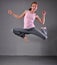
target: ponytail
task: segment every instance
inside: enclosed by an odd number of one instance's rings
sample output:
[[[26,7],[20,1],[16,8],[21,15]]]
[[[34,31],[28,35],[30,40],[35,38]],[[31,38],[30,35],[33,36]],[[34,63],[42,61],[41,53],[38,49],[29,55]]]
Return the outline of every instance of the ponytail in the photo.
[[[33,10],[31,9],[33,8],[29,8],[29,11]]]

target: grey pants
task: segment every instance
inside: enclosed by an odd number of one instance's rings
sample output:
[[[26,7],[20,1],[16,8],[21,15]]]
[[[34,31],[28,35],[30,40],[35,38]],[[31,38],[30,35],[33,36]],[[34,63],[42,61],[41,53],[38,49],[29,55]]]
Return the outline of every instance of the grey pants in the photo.
[[[14,28],[13,31],[14,34],[19,36],[23,38],[25,37],[25,34],[33,34],[43,39],[47,39],[47,35],[45,34],[46,30],[44,33],[44,30],[40,30],[42,31],[38,30],[38,31],[34,28],[26,29],[18,28]]]

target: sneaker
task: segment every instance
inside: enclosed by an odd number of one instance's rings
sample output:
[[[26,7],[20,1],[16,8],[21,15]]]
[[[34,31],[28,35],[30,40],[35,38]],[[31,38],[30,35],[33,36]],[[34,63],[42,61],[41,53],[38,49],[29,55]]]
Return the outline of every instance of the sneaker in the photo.
[[[41,31],[46,35],[47,35],[47,28],[45,27],[41,27]]]

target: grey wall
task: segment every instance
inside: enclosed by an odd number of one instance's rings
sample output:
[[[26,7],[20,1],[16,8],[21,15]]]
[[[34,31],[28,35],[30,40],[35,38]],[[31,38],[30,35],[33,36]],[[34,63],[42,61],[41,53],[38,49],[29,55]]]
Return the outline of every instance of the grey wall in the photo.
[[[57,5],[56,7],[57,3],[56,0],[0,0],[0,55],[40,55],[38,56],[47,55],[57,55]],[[47,11],[46,20],[45,26],[46,24],[48,31],[48,37],[50,37],[46,40],[45,41],[36,36],[32,35],[28,36],[29,37],[29,41],[27,43],[21,38],[17,36],[12,33],[11,29],[15,27],[23,27],[23,18],[19,20],[18,20],[12,16],[11,16],[7,14],[7,10],[10,9],[14,11],[14,12],[18,14],[22,13],[25,9],[29,9],[30,5],[33,1],[37,1],[39,4],[39,8],[37,12],[37,13],[41,18],[41,11],[44,9]],[[39,23],[35,21],[35,24],[37,29],[41,27],[42,25]]]

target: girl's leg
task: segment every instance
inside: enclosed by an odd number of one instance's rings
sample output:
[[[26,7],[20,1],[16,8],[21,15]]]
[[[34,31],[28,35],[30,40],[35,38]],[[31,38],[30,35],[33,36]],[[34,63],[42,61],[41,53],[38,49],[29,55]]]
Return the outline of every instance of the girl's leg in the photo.
[[[25,39],[26,39],[25,34],[33,34],[38,36],[42,38],[43,39],[47,39],[47,35],[46,35],[42,32],[39,30],[37,31],[35,28],[27,29],[15,28],[14,30],[13,28],[13,33]]]
[[[29,30],[30,33],[38,36],[42,38],[43,39],[47,39],[47,35],[46,35],[42,32],[39,30],[37,31],[34,27],[30,32]]]
[[[13,31],[14,34],[21,37],[25,39],[27,39],[27,38],[26,34],[30,34],[29,33],[27,30],[27,29],[18,28],[14,28]]]
[[[23,29],[19,28],[14,28],[13,31],[14,34],[23,38],[25,37],[25,33],[21,31],[25,31]]]
[[[13,28],[13,33],[18,36],[22,37],[27,43],[28,39],[25,33],[24,34],[25,30],[24,29],[16,28],[14,30]]]

